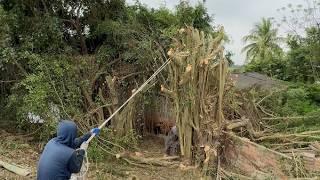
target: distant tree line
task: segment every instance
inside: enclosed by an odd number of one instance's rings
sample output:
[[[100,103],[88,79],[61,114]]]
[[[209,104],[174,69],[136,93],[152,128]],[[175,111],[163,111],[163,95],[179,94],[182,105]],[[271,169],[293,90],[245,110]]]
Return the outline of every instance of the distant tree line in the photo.
[[[286,7],[280,8],[278,12],[286,12],[287,16],[285,16],[278,22],[273,18],[263,18],[261,22],[255,25],[251,33],[242,39],[248,44],[242,49],[247,55],[247,62],[246,69],[249,71],[254,71],[261,72],[273,77],[287,81],[311,83],[319,82],[320,72],[320,5],[320,1],[307,1],[304,6],[300,4],[296,5],[290,4]],[[279,36],[277,27],[283,28],[288,32],[288,36],[284,38]],[[287,49],[283,51],[282,46]]]

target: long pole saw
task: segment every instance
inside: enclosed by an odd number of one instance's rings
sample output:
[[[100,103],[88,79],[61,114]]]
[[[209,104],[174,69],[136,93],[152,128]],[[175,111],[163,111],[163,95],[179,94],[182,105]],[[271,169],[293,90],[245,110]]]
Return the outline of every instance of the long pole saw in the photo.
[[[163,65],[158,68],[150,78],[146,81],[135,91],[133,93],[115,112],[98,127],[100,129],[102,129],[123,107],[129,103],[129,101],[133,99],[138,93],[142,91],[144,87],[158,75],[171,61],[170,59],[167,59]],[[81,168],[80,172],[76,174],[72,174],[71,179],[72,180],[84,180],[85,178],[85,176],[89,168],[88,158],[87,156],[87,152],[85,152],[85,156],[84,163]],[[85,142],[82,144],[86,144],[85,148],[83,149],[86,151],[90,142],[95,136],[97,135],[93,133],[89,139]]]
[[[121,109],[129,103],[129,101],[133,99],[138,93],[142,91],[144,87],[158,75],[171,61],[171,59],[167,59],[167,61],[155,71],[153,75],[140,86],[125,102],[111,115],[97,128],[102,129]],[[96,134],[92,134],[91,137],[85,142],[89,144],[92,139],[96,136]]]

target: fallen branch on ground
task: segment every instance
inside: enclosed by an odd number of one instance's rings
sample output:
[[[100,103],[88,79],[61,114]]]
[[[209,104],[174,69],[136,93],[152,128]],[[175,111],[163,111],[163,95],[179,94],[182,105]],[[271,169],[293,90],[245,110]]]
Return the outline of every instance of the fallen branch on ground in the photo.
[[[174,162],[171,160],[176,160],[180,158],[179,156],[174,156],[158,158],[146,158],[132,155],[129,153],[125,153],[127,152],[121,154],[117,154],[116,156],[117,158],[128,159],[126,160],[134,161],[135,163],[151,165],[158,166],[166,166],[177,167],[179,166],[179,162]]]
[[[0,161],[0,167],[2,167],[12,172],[21,176],[27,176],[31,174],[31,172],[27,170],[12,164],[7,163],[2,161]]]
[[[266,175],[274,176],[286,179],[292,174],[288,174],[288,169],[291,170],[297,168],[295,173],[297,174],[302,173],[308,176],[313,174],[306,174],[307,172],[314,173],[318,173],[320,170],[320,158],[316,156],[317,151],[313,150],[309,148],[305,148],[298,151],[294,149],[288,150],[287,153],[275,151],[261,145],[255,143],[246,138],[242,138],[232,133],[225,132],[226,136],[235,143],[226,147],[224,151],[225,157],[228,161],[232,163],[233,168],[238,169],[241,174],[251,177],[256,177],[256,175],[263,177]],[[313,146],[318,146],[316,142]],[[285,164],[287,168],[283,168]]]
[[[273,117],[269,118],[265,117],[267,118],[262,118],[262,120],[275,120],[290,119],[303,119],[312,118],[316,118],[316,116],[298,116],[296,117]]]
[[[256,140],[262,141],[265,140],[282,139],[291,138],[308,138],[313,139],[320,140],[320,137],[318,136],[312,136],[308,134],[302,133],[300,134],[276,134],[268,136],[261,137]]]

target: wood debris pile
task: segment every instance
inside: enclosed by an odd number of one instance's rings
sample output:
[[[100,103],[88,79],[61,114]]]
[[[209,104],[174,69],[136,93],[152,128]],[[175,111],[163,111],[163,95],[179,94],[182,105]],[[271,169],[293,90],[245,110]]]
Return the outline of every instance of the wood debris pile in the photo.
[[[190,26],[180,31],[167,55],[172,59],[168,72],[168,81],[161,88],[161,92],[171,99],[174,109],[174,115],[179,132],[181,152],[182,157],[189,160],[198,167],[202,167],[204,176],[229,177],[265,178],[272,177],[284,178],[293,177],[313,177],[320,171],[319,145],[316,141],[320,137],[318,132],[306,132],[298,134],[286,134],[282,132],[275,133],[269,125],[270,118],[275,118],[260,104],[266,97],[260,99],[247,92],[236,92],[233,87],[233,83],[228,77],[228,64],[225,58],[223,45],[224,35],[223,28],[214,35],[207,35]],[[278,144],[284,147],[272,148],[278,146],[262,146],[266,142],[273,145]],[[295,146],[303,142],[305,146]],[[313,140],[305,141],[309,136]]]
[[[256,178],[260,179],[265,178],[313,177],[320,173],[320,146],[317,142],[320,137],[320,131],[301,132],[294,134],[289,134],[285,132],[275,132],[270,123],[274,120],[281,121],[285,118],[275,116],[264,107],[262,102],[273,94],[262,97],[256,96],[248,91],[235,91],[234,82],[229,78],[228,63],[225,57],[223,44],[225,37],[223,28],[214,34],[206,34],[191,27],[186,27],[178,32],[167,54],[171,61],[167,70],[162,73],[161,92],[170,102],[171,111],[179,132],[181,156],[185,165],[174,161],[178,158],[148,158],[135,154],[126,153],[125,148],[119,147],[120,151],[108,153],[131,164],[143,167],[147,165],[180,167],[185,170],[191,167],[201,168],[204,176],[222,178]],[[134,129],[138,132],[139,125],[137,121],[143,98],[141,94],[127,105],[125,109],[120,112],[110,124],[118,135],[122,136]],[[111,115],[119,105],[119,95],[116,91],[116,85],[115,80],[108,76],[106,79],[108,87],[108,99],[99,90],[99,98],[106,105],[101,106]],[[99,136],[98,144],[102,146],[106,140]]]

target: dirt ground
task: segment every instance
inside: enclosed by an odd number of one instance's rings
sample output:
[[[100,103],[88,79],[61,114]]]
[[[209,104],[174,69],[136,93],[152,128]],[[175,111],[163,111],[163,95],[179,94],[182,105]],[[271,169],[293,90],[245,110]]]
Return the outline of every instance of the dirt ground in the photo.
[[[125,161],[114,158],[110,158],[105,162],[95,163],[91,162],[88,175],[88,179],[100,179],[98,180],[107,179],[123,179],[160,180],[166,180],[170,179],[174,180],[185,179],[183,180],[192,179],[200,179],[200,175],[198,171],[193,169],[191,170],[181,170],[180,168],[162,167],[158,167],[150,165],[143,167],[139,167],[126,163]],[[34,143],[26,137],[17,135],[10,134],[3,130],[1,130],[0,135],[1,140],[0,143],[0,160],[20,166],[31,171],[31,175],[27,177],[21,177],[3,168],[0,168],[0,179],[36,179],[36,167],[40,154],[39,150],[42,145],[37,143]],[[151,137],[145,137],[139,145],[139,151],[145,158],[151,157],[155,158],[164,156],[163,151],[163,139],[155,136]]]
[[[3,141],[0,141],[0,160],[1,160],[8,163],[23,167],[23,168],[28,170],[32,172],[30,176],[27,178],[20,177],[14,174],[3,168],[0,168],[0,178],[7,179],[35,179],[36,175],[35,173],[36,171],[36,163],[39,157],[39,153],[35,150],[38,148],[38,144],[33,144],[29,142],[29,143],[25,140],[29,138],[27,138],[22,136],[14,136],[11,134],[3,130],[1,130],[0,137]]]

